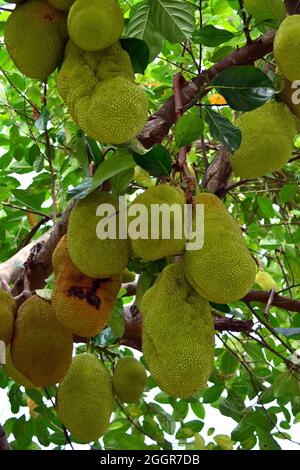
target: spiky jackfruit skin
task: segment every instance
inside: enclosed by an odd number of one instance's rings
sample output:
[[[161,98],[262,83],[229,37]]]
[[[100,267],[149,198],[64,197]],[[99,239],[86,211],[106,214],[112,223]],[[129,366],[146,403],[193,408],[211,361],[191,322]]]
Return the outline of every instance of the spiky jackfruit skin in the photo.
[[[10,345],[6,345],[6,364],[3,366],[6,373],[9,378],[19,385],[24,387],[30,389],[36,388],[34,384],[21,373],[17,370],[12,362],[10,352]]]
[[[98,440],[108,429],[110,419],[114,406],[114,398],[110,374],[99,360],[93,354],[82,354],[74,358],[71,366],[63,381],[59,385],[57,395],[57,411],[60,419],[74,437],[84,443],[86,443]]]
[[[75,1],[76,0],[48,0],[48,3],[58,10],[65,11],[69,11],[69,10]]]
[[[300,79],[300,60],[299,56],[300,42],[300,15],[292,15],[285,18],[277,31],[274,42],[274,56],[277,64],[286,78],[291,81],[298,80]]]
[[[72,334],[63,328],[56,318],[49,302],[36,296],[33,296],[23,303],[18,312],[15,324],[14,335],[11,344],[11,358],[15,368],[19,371],[37,387],[46,387],[57,383],[64,377],[71,363],[73,343],[72,338]]]
[[[209,305],[187,282],[181,264],[173,264],[166,267],[156,282],[144,295],[142,301],[142,334],[143,352],[151,374],[161,389],[174,397],[187,398],[204,388],[212,372],[214,353],[214,327]]]
[[[14,319],[16,311],[16,304],[14,299],[10,293],[1,288],[0,289],[0,340],[5,342],[7,344],[9,343],[12,337],[13,333],[14,323]]]
[[[254,282],[256,271],[256,265],[242,237],[242,233],[240,227],[221,202],[214,194],[204,193],[198,195],[195,199],[195,204],[204,204],[204,243],[202,248],[198,250],[186,250],[183,257],[183,264],[186,277],[188,281],[199,294],[210,301],[220,304],[239,300],[248,292]],[[197,228],[193,226],[194,231]]]
[[[87,51],[95,51],[104,49],[110,46],[120,38],[124,27],[124,23],[123,14],[116,0],[76,0],[70,10],[68,18],[68,28],[71,39],[80,48]]]
[[[139,400],[144,390],[146,383],[147,379],[147,375],[146,371],[144,367],[138,360],[133,357],[126,356],[118,360],[114,372],[112,381],[114,390],[117,396],[122,402],[129,403],[134,403]]]
[[[8,52],[18,69],[25,75],[33,79],[44,80],[55,70],[62,58],[67,37],[66,14],[55,9],[44,0],[30,0],[25,3],[17,7],[10,16],[5,25],[4,38]]]
[[[128,219],[130,226],[133,222],[135,227],[134,219],[142,220],[143,226],[148,227],[148,234],[145,234],[147,238],[142,238],[134,239],[130,232],[131,243],[134,253],[139,257],[146,260],[156,260],[168,256],[179,254],[183,251],[185,242],[183,222],[183,218],[185,199],[183,191],[179,188],[175,188],[165,184],[161,184],[149,188],[135,199],[130,207]],[[151,237],[151,229],[155,224],[155,216],[152,218],[152,209],[157,215],[158,213],[154,205],[163,205],[168,208],[176,205],[178,217],[170,211],[170,218],[171,226],[160,214],[159,219],[159,230],[157,239]],[[138,214],[131,216],[130,210],[137,204],[141,204],[148,210],[144,213]],[[182,230],[177,231],[180,238],[175,238],[176,232],[176,227],[181,223]],[[166,232],[166,237],[163,238],[165,229],[170,229],[170,237]]]
[[[128,263],[130,254],[130,244],[128,240],[119,238],[119,220],[118,209],[119,211],[118,199],[105,192],[95,191],[83,199],[78,201],[71,213],[69,220],[67,239],[67,245],[69,254],[77,269],[88,276],[95,278],[106,278],[115,275],[121,274]],[[105,239],[98,238],[97,233],[97,225],[105,221],[116,226],[116,239],[110,237]],[[116,209],[115,214],[110,213],[109,219],[107,213],[103,216],[97,215],[97,209],[105,204],[109,204],[111,207]]]
[[[65,328],[74,334],[81,337],[88,338],[96,335],[101,332],[108,322],[116,298],[121,286],[121,277],[118,275],[103,279],[95,279],[82,274],[74,265],[68,253],[66,236],[64,236],[57,246],[53,254],[52,262],[54,270],[55,278],[54,288],[52,298],[52,306],[58,320]]]
[[[233,170],[236,175],[242,178],[253,179],[267,175],[269,173],[280,170],[288,161],[291,155],[293,147],[293,141],[296,131],[296,119],[288,107],[283,103],[273,102],[269,101],[261,107],[249,112],[245,113],[237,120],[236,125],[242,132],[242,139],[241,146],[230,159],[231,165]]]
[[[75,122],[91,137],[103,142],[119,144],[129,140],[142,129],[147,119],[148,111],[148,101],[143,89],[134,83],[134,75],[129,55],[121,47],[119,42],[100,52],[84,52],[78,48],[70,41],[67,45],[64,62],[58,76],[57,84],[60,94],[67,105],[70,113]]]

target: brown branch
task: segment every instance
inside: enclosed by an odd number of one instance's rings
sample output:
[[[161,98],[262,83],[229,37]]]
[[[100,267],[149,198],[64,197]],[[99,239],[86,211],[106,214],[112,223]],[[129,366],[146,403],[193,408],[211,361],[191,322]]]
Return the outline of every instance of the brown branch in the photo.
[[[12,450],[10,445],[7,439],[4,429],[0,423],[0,451],[3,450]]]
[[[272,302],[272,306],[284,309],[292,312],[296,312],[300,313],[300,301],[291,299],[287,297],[281,296],[275,293]],[[250,290],[248,294],[240,300],[246,303],[253,302],[257,302],[267,304],[270,297],[270,291]]]
[[[275,34],[275,31],[269,31],[248,45],[236,50],[231,54],[207,70],[202,72],[194,79],[186,83],[181,90],[182,102],[182,106],[187,109],[194,102],[195,98],[203,96],[208,92],[207,86],[214,77],[227,68],[238,65],[248,65],[263,57],[272,51]],[[143,130],[138,137],[140,141],[146,148],[150,148],[156,143],[160,143],[167,135],[172,125],[176,122],[175,105],[174,97],[171,97],[155,114],[150,117]]]

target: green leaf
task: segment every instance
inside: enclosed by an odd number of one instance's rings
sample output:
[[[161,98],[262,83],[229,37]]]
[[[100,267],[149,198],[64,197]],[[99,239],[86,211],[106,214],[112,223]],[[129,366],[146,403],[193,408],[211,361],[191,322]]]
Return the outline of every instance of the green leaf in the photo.
[[[26,207],[33,209],[39,210],[43,213],[43,209],[41,207],[41,206],[44,201],[45,195],[43,192],[38,193],[36,192],[32,192],[29,190],[27,190],[16,189],[11,191],[14,196],[16,199],[18,201]]]
[[[122,432],[110,431],[105,434],[103,439],[106,450],[142,450],[147,449],[147,445],[143,441],[141,437],[137,435],[131,435],[125,434]]]
[[[187,0],[150,0],[151,10],[153,23],[157,31],[170,42],[176,43],[190,38],[195,26],[194,8]]]
[[[158,55],[162,48],[163,38],[159,32],[155,30],[154,25],[153,27],[152,17],[150,9],[150,5],[148,1],[144,1],[137,4],[132,11],[133,13],[127,26],[125,34],[127,38],[137,38],[143,40],[148,46],[150,53],[149,61],[152,61]]]
[[[300,334],[300,328],[274,328],[274,330],[278,332],[280,334],[288,338],[291,337],[298,337]]]
[[[134,159],[137,165],[138,165],[150,173],[150,175],[157,177],[165,176],[169,176],[172,170],[172,159],[170,154],[166,148],[159,144],[153,146],[153,147],[150,151],[143,155],[140,155],[136,153],[133,154]]]
[[[248,12],[259,22],[263,20],[275,19],[279,22],[283,21],[286,15],[286,10],[285,12],[284,4],[282,0],[266,0],[258,2],[255,0],[246,0],[245,3]]]
[[[223,71],[214,78],[211,83],[216,89],[226,100],[230,107],[235,110],[245,111],[249,111],[261,106],[272,97],[277,92],[273,84],[267,75],[257,68],[252,66],[233,66]]]
[[[222,143],[233,153],[238,150],[241,144],[242,136],[241,131],[237,127],[233,126],[231,122],[220,114],[206,107],[206,116],[205,118],[208,125],[213,138]]]
[[[275,216],[276,215],[273,207],[272,200],[266,197],[258,197],[257,200],[258,205],[262,213],[262,215],[268,218],[271,218]]]
[[[123,313],[123,306],[122,301],[117,301],[114,306],[109,320],[108,325],[111,329],[113,333],[116,338],[120,338],[124,335],[125,329],[125,321]]]
[[[121,44],[123,49],[127,51],[130,56],[133,68],[135,73],[144,74],[147,67],[149,63],[150,56],[150,52],[149,47],[145,41],[141,39],[137,38],[121,38]]]
[[[222,371],[226,374],[232,374],[237,370],[239,366],[239,362],[230,352],[226,351],[225,352],[222,357],[221,364]]]
[[[293,184],[287,184],[283,185],[279,194],[280,201],[283,203],[285,203],[290,202],[294,200],[297,194],[298,190],[298,185],[295,183],[291,183]]]
[[[259,440],[259,446],[260,450],[281,450],[281,448],[280,446],[271,435],[267,433],[260,430],[257,432]]]
[[[116,175],[124,171],[135,167],[135,162],[132,156],[127,149],[119,149],[114,152],[112,156],[103,161],[97,169],[94,175],[91,186],[88,192],[91,192],[101,185],[103,184],[103,182]]]
[[[128,187],[134,176],[134,168],[130,168],[112,177],[110,180],[112,187],[112,194],[115,196],[123,195],[127,192]]]
[[[190,404],[193,411],[196,416],[201,419],[204,419],[205,415],[205,411],[204,407],[200,401],[191,401],[191,403]]]
[[[203,132],[204,126],[203,118],[199,115],[199,109],[193,108],[183,115],[177,122],[174,130],[175,142],[177,147],[179,148],[183,147],[192,143],[196,140],[200,138]]]
[[[225,43],[232,39],[236,35],[229,31],[224,29],[218,28],[212,25],[207,25],[193,33],[192,38],[194,43],[204,45],[208,47],[215,47]]]

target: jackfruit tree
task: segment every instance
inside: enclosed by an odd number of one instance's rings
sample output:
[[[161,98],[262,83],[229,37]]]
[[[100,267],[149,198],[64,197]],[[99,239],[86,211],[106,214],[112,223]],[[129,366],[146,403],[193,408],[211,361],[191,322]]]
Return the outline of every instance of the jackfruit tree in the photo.
[[[300,416],[300,166],[300,3],[296,0],[1,0],[0,118],[0,450],[141,450],[145,451],[260,450],[298,449],[300,444],[298,429]],[[85,454],[99,459],[100,452]]]

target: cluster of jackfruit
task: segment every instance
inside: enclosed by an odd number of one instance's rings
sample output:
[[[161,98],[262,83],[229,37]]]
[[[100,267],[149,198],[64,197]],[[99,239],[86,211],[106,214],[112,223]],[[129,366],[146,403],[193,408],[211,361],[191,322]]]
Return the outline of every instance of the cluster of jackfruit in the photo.
[[[143,127],[147,119],[148,111],[148,101],[144,90],[134,82],[134,74],[129,55],[121,46],[120,39],[124,26],[123,14],[116,0],[28,0],[16,5],[5,26],[5,44],[12,59],[20,71],[28,77],[44,81],[58,66],[63,60],[63,65],[58,77],[58,88],[75,122],[91,137],[103,142],[118,144],[126,142],[135,136]],[[22,31],[22,39],[20,42],[20,31]]]

